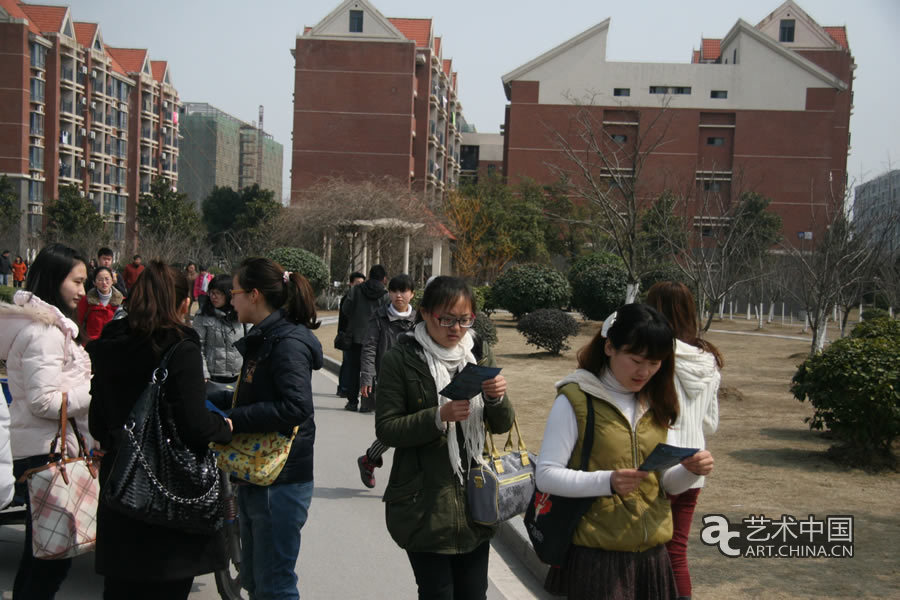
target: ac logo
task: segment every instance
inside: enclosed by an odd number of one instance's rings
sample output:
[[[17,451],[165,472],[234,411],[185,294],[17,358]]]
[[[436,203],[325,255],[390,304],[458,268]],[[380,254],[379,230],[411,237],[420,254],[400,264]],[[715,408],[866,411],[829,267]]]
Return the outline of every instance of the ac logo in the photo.
[[[729,527],[730,523],[724,515],[716,514],[711,514],[703,516],[703,528],[701,531],[701,540],[704,544],[712,546],[717,544],[720,552],[724,555],[733,558],[741,556],[741,551],[737,548],[732,547],[730,543],[732,539],[740,537],[739,531],[731,531]]]

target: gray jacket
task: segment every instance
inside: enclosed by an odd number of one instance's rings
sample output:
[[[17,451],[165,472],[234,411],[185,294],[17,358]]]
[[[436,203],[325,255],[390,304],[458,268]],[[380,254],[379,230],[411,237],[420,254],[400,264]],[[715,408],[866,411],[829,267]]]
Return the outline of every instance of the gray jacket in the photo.
[[[249,326],[236,321],[226,319],[223,311],[215,310],[216,316],[197,314],[193,319],[193,327],[199,333],[201,349],[204,359],[204,377],[237,377],[240,373],[243,362],[243,358],[234,346],[235,342],[244,336]]]
[[[408,317],[400,317],[392,315],[389,309],[390,303],[380,306],[370,319],[362,349],[361,358],[360,386],[371,386],[381,366],[382,358],[395,344],[400,334],[411,329],[415,323],[417,314],[414,308]]]

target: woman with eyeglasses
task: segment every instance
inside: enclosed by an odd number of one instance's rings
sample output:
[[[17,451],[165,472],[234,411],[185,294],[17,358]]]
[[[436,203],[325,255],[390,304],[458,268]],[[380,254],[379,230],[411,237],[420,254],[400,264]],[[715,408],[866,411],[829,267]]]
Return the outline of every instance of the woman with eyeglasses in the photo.
[[[384,495],[387,527],[396,544],[406,550],[417,582],[419,599],[477,600],[486,598],[489,544],[495,528],[474,524],[469,511],[465,486],[467,471],[474,462],[482,460],[487,424],[493,433],[507,433],[513,424],[514,412],[506,393],[506,382],[501,374],[482,383],[482,392],[467,400],[450,400],[439,393],[467,363],[494,365],[491,349],[475,337],[473,329],[477,302],[469,286],[460,278],[441,276],[427,284],[413,331],[401,335],[396,344],[384,357],[379,374],[379,398],[376,408],[376,438],[395,449],[390,478]]]
[[[201,349],[204,359],[204,376],[208,383],[207,388],[208,394],[219,395],[227,405],[219,408],[230,408],[231,397],[226,392],[226,386],[233,386],[237,381],[244,360],[233,344],[244,337],[250,325],[238,322],[238,316],[231,302],[233,284],[231,275],[222,274],[215,277],[210,283],[208,289],[208,301],[204,302],[192,322],[192,327],[199,333]]]

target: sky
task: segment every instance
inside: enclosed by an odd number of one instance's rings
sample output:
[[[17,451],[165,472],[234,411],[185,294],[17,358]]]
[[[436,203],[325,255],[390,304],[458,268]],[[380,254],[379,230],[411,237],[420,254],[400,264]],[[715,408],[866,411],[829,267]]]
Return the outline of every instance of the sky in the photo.
[[[481,132],[500,132],[506,101],[500,77],[607,18],[611,18],[607,49],[608,61],[689,62],[692,49],[699,47],[701,37],[723,38],[740,17],[754,26],[782,3],[777,0],[631,0],[623,3],[598,0],[470,0],[433,1],[369,0],[386,17],[433,18],[434,35],[443,36],[443,58],[453,58],[453,67],[459,74],[459,93],[465,118]],[[247,122],[257,121],[259,104],[265,106],[264,129],[284,146],[284,196],[289,195],[292,118],[293,60],[290,52],[304,26],[314,26],[341,3],[337,0],[72,0],[65,3],[52,0],[39,3],[69,5],[75,21],[99,22],[106,45],[150,49],[151,60],[169,60],[171,78],[183,102],[207,102]],[[846,26],[850,48],[858,68],[853,86],[855,110],[851,120],[852,150],[847,162],[850,180],[859,184],[900,165],[900,72],[895,63],[900,54],[900,0],[800,0],[797,4],[822,26]]]

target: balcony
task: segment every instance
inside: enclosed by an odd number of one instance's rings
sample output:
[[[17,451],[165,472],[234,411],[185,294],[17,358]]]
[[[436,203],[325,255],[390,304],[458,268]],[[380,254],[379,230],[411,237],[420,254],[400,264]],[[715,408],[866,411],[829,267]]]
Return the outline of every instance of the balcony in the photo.
[[[61,71],[61,81],[74,82],[74,69],[71,67],[62,66]]]
[[[145,140],[152,141],[152,132],[150,127],[146,127],[141,129],[141,136],[142,140]]]
[[[61,164],[59,167],[59,177],[72,178],[72,166],[69,164]]]

